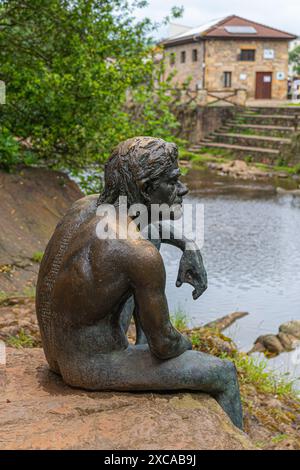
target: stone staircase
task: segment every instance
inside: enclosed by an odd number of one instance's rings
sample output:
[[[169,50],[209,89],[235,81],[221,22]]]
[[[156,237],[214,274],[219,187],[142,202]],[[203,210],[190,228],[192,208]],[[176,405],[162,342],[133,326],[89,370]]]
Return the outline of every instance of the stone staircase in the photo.
[[[288,149],[292,142],[292,138],[296,131],[300,129],[300,108],[295,107],[259,108],[251,107],[237,112],[234,118],[228,121],[220,128],[210,134],[198,143],[192,146],[190,150],[194,152],[206,149],[215,149],[215,153],[222,155],[222,151],[227,154],[233,154],[235,157],[268,164],[274,164],[280,159],[283,152]]]

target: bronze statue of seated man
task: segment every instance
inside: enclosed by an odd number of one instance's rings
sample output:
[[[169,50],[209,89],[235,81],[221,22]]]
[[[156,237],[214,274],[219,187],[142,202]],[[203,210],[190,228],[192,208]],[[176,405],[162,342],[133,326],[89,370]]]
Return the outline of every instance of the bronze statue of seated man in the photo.
[[[122,142],[113,152],[105,167],[105,186],[102,194],[85,197],[75,203],[57,226],[45,252],[40,269],[37,287],[36,305],[44,351],[51,370],[61,375],[64,381],[71,386],[92,390],[136,391],[191,390],[209,393],[216,399],[237,427],[242,428],[242,411],[236,371],[233,363],[193,350],[190,341],[176,330],[170,321],[167,300],[165,294],[165,269],[159,250],[160,242],[173,243],[183,250],[177,282],[177,287],[187,281],[195,287],[193,298],[199,297],[207,287],[206,274],[199,249],[186,250],[186,240],[164,239],[149,240],[139,235],[138,225],[135,231],[129,230],[126,238],[117,235],[136,222],[134,217],[106,219],[107,228],[116,234],[115,238],[101,238],[98,233],[99,223],[104,219],[100,209],[105,205],[113,205],[118,213],[120,197],[127,197],[128,208],[134,204],[143,204],[149,212],[152,204],[166,204],[172,207],[180,205],[188,189],[179,181],[178,154],[176,145],[150,137],[139,137]],[[137,344],[128,344],[127,329],[133,313],[137,327]]]

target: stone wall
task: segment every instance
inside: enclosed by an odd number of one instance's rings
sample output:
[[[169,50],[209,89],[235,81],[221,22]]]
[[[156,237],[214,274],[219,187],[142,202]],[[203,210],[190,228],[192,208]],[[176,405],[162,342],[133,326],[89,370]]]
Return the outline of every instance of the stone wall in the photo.
[[[172,83],[180,85],[191,77],[191,80],[189,87],[194,90],[195,90],[197,86],[202,87],[203,83],[203,42],[193,42],[193,43],[170,47],[167,48],[164,53],[164,57],[166,70],[166,76],[175,73]],[[186,59],[185,63],[181,63],[181,52],[186,51]],[[197,49],[197,62],[192,60],[193,49]],[[175,65],[170,65],[170,56],[175,53]]]
[[[197,143],[206,136],[212,132],[218,129],[229,120],[232,119],[237,110],[235,107],[227,106],[222,107],[220,106],[211,107],[207,106],[198,106],[194,108],[182,108],[176,112],[177,118],[181,125],[178,134],[179,137],[186,140],[191,144]]]
[[[256,80],[256,72],[273,72],[272,89],[272,99],[282,100],[287,98],[288,57],[288,41],[274,40],[214,40],[206,41],[206,51],[205,56],[206,60],[205,75],[205,88],[209,90],[218,90],[223,88],[223,72],[227,71],[232,73],[232,89],[247,89],[248,98],[255,98]],[[256,49],[256,54],[255,61],[241,61],[237,60],[239,54],[242,48],[247,49]],[[273,49],[275,52],[275,59],[264,59],[264,49]],[[277,80],[277,72],[282,72],[286,75],[284,80]],[[241,80],[240,76],[244,74],[247,76],[246,80]]]

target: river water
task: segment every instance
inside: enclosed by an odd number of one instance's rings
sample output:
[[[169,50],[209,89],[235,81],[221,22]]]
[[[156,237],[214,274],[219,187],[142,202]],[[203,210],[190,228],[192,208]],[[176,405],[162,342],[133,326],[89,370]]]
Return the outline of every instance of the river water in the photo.
[[[163,245],[161,252],[165,262],[167,277],[167,286],[166,290],[170,311],[182,310],[186,313],[190,326],[199,326],[234,311],[246,311],[250,314],[237,322],[225,331],[237,344],[241,350],[248,351],[257,337],[262,334],[277,334],[279,325],[285,322],[300,318],[300,197],[277,194],[272,184],[268,181],[260,182],[238,181],[225,176],[217,176],[208,171],[191,170],[184,179],[190,190],[185,202],[204,204],[204,242],[202,253],[208,274],[209,288],[196,302],[192,298],[192,287],[185,284],[178,289],[175,285],[180,257],[180,251],[168,245]],[[285,353],[268,362],[272,367],[283,372],[289,372],[295,377],[300,377],[300,350],[292,353]]]

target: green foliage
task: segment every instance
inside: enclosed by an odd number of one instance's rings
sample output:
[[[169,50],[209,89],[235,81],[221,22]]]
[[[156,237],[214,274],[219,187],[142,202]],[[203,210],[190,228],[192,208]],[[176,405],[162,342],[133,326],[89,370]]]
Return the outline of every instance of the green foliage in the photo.
[[[179,159],[186,160],[191,160],[198,157],[198,154],[194,152],[187,150],[183,148],[179,148]]]
[[[239,353],[232,357],[225,355],[222,357],[233,361],[235,364],[239,372],[239,378],[242,383],[251,384],[255,384],[255,387],[261,392],[275,394],[279,396],[285,395],[294,394],[293,388],[295,380],[290,379],[287,374],[282,374],[280,375],[273,371],[267,369],[267,361],[256,357],[249,356]]]
[[[282,157],[279,157],[276,161],[276,166],[279,167],[284,167],[288,164],[287,163],[285,158],[281,156]]]
[[[300,174],[300,163],[296,165],[295,165],[294,169],[294,173],[298,175]]]
[[[7,344],[12,347],[19,348],[30,348],[34,347],[34,341],[32,337],[26,334],[24,330],[22,328],[19,333],[15,336],[10,336],[7,340]]]
[[[238,129],[239,130],[232,128],[234,129],[231,129],[227,132],[235,134],[236,133],[246,135],[256,135],[256,131],[250,128],[246,128]]]
[[[9,172],[15,169],[19,164],[32,165],[37,164],[37,156],[32,152],[22,146],[10,130],[9,130],[4,126],[0,126],[0,169]]]
[[[5,303],[5,302],[9,297],[9,295],[4,291],[0,290],[0,305],[4,303]]]
[[[258,393],[275,395],[279,397],[288,396],[295,397],[296,393],[294,389],[294,385],[297,379],[292,379],[289,373],[278,373],[268,367],[268,360],[263,360],[258,357],[254,357],[238,351],[233,347],[230,352],[224,352],[224,342],[234,345],[231,340],[222,334],[218,329],[213,329],[205,327],[185,331],[193,345],[194,349],[225,359],[232,361],[235,365],[237,369],[240,383],[242,386],[242,390],[246,390],[248,386],[254,386]],[[176,316],[180,321],[175,325],[177,329],[181,330],[187,330],[187,317],[181,310],[177,310]],[[184,315],[183,327],[181,324],[181,316]],[[173,318],[171,318],[174,324]]]
[[[290,176],[300,174],[300,164],[298,164],[294,166],[288,166],[284,165],[284,162],[278,162],[282,164],[278,165],[272,165],[272,166],[260,163],[254,163],[254,166],[264,171],[269,172],[272,170],[272,175],[273,173],[275,177],[276,176],[276,172],[285,173]]]
[[[70,176],[74,179],[79,186],[82,191],[87,195],[100,193],[103,188],[103,168],[101,172],[99,167],[95,168],[91,168],[88,170],[81,170],[73,169]]]
[[[199,333],[195,332],[193,332],[190,337],[190,339],[192,343],[193,347],[198,348],[201,346],[201,339]]]
[[[230,157],[231,155],[229,151],[221,148],[207,147],[202,147],[198,152],[202,154],[208,154],[218,156]]]
[[[32,261],[37,262],[35,263],[40,263],[42,260],[44,253],[45,252],[37,251],[32,255]]]
[[[180,167],[180,171],[182,176],[186,176],[188,173],[189,172],[189,168],[185,167]]]
[[[293,68],[296,73],[299,74],[300,74],[300,47],[298,44],[289,54],[289,60],[290,64],[293,64]]]
[[[8,129],[4,127],[0,127],[0,169],[8,171],[17,164],[19,163],[20,159],[20,151],[19,144]]]
[[[276,436],[272,437],[271,441],[276,444],[276,443],[280,443],[285,440],[289,438],[290,437],[286,434],[277,434]]]
[[[1,65],[0,79],[6,82],[6,103],[1,109],[0,125],[4,123],[10,134],[22,139],[29,139],[33,154],[20,156],[21,162],[31,163],[34,154],[34,162],[52,167],[74,169],[104,162],[113,146],[122,140],[140,134],[170,138],[177,124],[167,105],[173,98],[167,91],[168,81],[164,81],[163,71],[154,64],[154,52],[150,36],[155,27],[148,18],[138,22],[132,14],[136,8],[145,6],[146,2],[135,0],[131,2],[124,0],[47,0],[38,0],[27,2],[20,0],[0,0],[0,43]],[[17,146],[7,150],[5,159],[1,156],[1,162],[7,169],[17,163]],[[176,8],[173,13],[176,17],[182,12]],[[12,145],[11,138],[6,146]]]
[[[175,314],[170,315],[171,321],[176,329],[180,330],[180,331],[185,329],[187,328],[188,318],[185,312],[179,308],[177,308],[174,313]]]
[[[66,171],[69,174],[70,178],[74,180],[78,185],[84,194],[87,195],[96,194],[102,192],[104,185],[104,164],[101,163],[100,165],[92,165],[89,167],[83,169],[77,168],[72,169],[70,172]]]
[[[176,119],[170,108],[170,104],[174,102],[174,98],[175,94],[170,91],[171,86],[172,74],[164,80],[165,70],[162,61],[151,72],[148,76],[147,82],[138,86],[131,90],[130,102],[126,108],[129,116],[132,129],[128,126],[126,130],[127,134],[138,135],[145,135],[174,140],[173,133],[178,128],[179,124]]]

